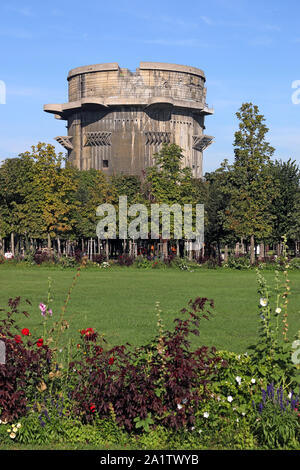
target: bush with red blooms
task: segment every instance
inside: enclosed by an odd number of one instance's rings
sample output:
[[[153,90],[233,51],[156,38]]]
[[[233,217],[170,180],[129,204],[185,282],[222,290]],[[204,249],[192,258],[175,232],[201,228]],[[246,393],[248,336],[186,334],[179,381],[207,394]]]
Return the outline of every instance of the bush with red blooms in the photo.
[[[37,392],[37,388],[44,378],[50,372],[51,358],[51,352],[47,346],[43,344],[43,339],[41,338],[37,341],[32,340],[30,332],[28,328],[24,328],[20,329],[16,323],[15,317],[22,315],[18,310],[20,302],[20,297],[9,300],[8,304],[9,308],[4,318],[0,319],[0,339],[5,343],[6,355],[6,359],[5,364],[0,364],[0,400],[1,420],[13,421],[26,414],[28,405],[33,397]],[[30,315],[24,310],[22,313],[26,318]],[[2,308],[1,312],[5,312]]]
[[[127,267],[131,266],[134,262],[134,257],[130,255],[126,254],[121,254],[123,255],[119,255],[117,261],[118,265],[123,266],[127,266]]]
[[[95,413],[102,418],[109,417],[112,407],[118,424],[130,431],[135,427],[135,419],[145,419],[151,414],[157,422],[176,429],[194,424],[196,411],[201,401],[209,397],[209,384],[217,373],[217,364],[226,365],[216,354],[215,348],[201,347],[194,351],[190,350],[189,334],[199,334],[199,319],[208,317],[210,311],[206,309],[206,304],[213,308],[213,302],[205,298],[199,298],[189,302],[189,308],[181,311],[183,318],[176,318],[173,331],[164,331],[150,344],[141,348],[131,349],[126,346],[118,346],[106,352],[97,344],[98,335],[93,329],[93,335],[86,335],[86,330],[82,330],[81,335],[83,343],[79,350],[80,357],[69,365],[74,372],[72,390],[72,397],[75,404],[73,413],[83,416],[86,422],[91,422]]]

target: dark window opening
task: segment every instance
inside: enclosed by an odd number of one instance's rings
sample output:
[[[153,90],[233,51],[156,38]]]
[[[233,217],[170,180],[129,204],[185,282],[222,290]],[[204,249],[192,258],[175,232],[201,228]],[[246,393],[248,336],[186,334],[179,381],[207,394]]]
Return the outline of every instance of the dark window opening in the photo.
[[[108,166],[108,160],[103,160],[103,168],[108,168],[109,164]]]

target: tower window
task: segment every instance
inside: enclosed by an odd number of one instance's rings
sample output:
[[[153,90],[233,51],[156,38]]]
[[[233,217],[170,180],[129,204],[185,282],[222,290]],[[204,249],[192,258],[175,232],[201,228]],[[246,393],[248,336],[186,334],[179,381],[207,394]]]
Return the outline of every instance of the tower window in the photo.
[[[103,160],[103,168],[108,168],[109,164],[108,166],[108,160]]]

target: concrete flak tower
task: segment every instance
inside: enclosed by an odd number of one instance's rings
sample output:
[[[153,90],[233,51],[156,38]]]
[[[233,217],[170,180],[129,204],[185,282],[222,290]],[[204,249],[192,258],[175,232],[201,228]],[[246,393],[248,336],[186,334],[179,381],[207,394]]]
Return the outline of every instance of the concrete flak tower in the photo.
[[[153,164],[153,155],[159,151],[162,143],[175,143],[183,149],[184,158],[183,165],[191,168],[195,178],[202,178],[202,170],[203,150],[212,142],[213,137],[204,134],[204,116],[213,114],[213,110],[206,105],[205,75],[202,70],[189,66],[151,62],[141,62],[139,68],[134,72],[120,67],[117,63],[98,64],[80,67],[71,70],[68,75],[69,91],[69,102],[62,104],[48,104],[44,106],[44,111],[54,114],[56,118],[67,120],[68,135],[54,138],[68,151],[68,160],[78,168],[84,170],[92,168],[102,170],[109,175],[120,174],[142,175],[143,170]]]

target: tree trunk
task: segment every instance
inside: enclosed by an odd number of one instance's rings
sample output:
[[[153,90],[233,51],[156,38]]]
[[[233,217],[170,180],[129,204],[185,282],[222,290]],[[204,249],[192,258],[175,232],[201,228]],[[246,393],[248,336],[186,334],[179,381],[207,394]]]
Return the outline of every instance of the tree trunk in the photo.
[[[14,236],[14,232],[11,232],[11,252],[14,257],[15,255],[15,245]]]
[[[224,256],[224,262],[227,263],[228,261],[228,246],[226,243],[225,247]]]
[[[235,248],[235,255],[238,256],[239,254],[240,249],[240,245],[239,242],[237,242]]]
[[[265,258],[265,246],[263,242],[261,242],[260,245],[260,250],[259,259],[261,259],[261,260]]]
[[[4,252],[3,239],[4,238],[0,237],[0,255],[4,255]]]
[[[106,248],[105,246],[106,250],[106,261],[109,261],[109,242],[110,241],[106,240]]]
[[[277,256],[280,257],[281,255],[281,245],[280,241],[277,245]]]
[[[51,239],[49,231],[47,235],[48,241],[48,251],[50,254],[51,248]]]
[[[60,239],[61,238],[57,237],[57,246],[58,256],[61,257],[61,246]]]
[[[163,256],[165,260],[168,256],[168,242],[167,240],[163,240]]]
[[[254,265],[255,263],[255,244],[254,235],[251,235],[250,242],[250,261],[251,265]]]

